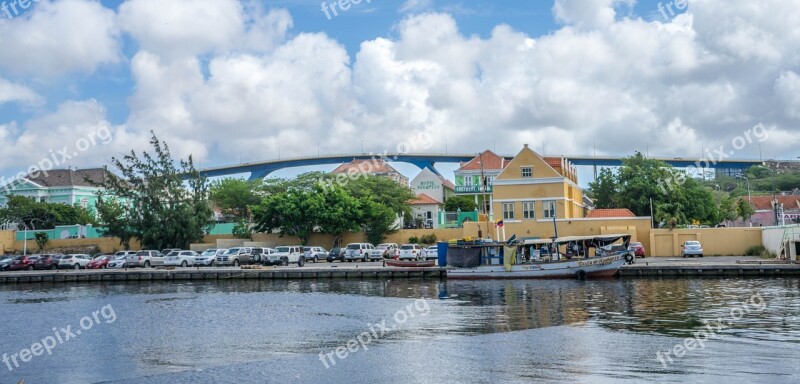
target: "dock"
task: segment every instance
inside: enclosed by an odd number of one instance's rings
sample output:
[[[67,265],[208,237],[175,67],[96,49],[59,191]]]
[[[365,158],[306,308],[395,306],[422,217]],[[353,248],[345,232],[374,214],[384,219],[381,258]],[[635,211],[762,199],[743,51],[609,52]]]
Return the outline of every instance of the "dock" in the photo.
[[[0,284],[57,283],[125,282],[243,280],[307,280],[330,279],[355,280],[374,279],[446,279],[447,273],[445,269],[437,267],[421,268],[384,267],[379,261],[370,263],[333,263],[307,264],[303,266],[242,268],[224,267],[152,268],[84,270],[28,271],[12,271],[0,272]],[[700,259],[654,258],[638,259],[634,265],[624,265],[616,276],[621,279],[654,277],[658,278],[741,277],[800,277],[800,264],[743,257],[707,257]]]

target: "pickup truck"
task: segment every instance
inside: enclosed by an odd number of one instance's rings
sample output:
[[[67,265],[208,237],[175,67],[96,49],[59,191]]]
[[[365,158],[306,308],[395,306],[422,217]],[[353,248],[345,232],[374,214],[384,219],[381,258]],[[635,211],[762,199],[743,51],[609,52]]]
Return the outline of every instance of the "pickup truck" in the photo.
[[[132,255],[126,255],[124,266],[127,268],[131,268],[138,267],[149,268],[153,266],[164,266],[164,256],[160,251],[154,250],[141,250]]]

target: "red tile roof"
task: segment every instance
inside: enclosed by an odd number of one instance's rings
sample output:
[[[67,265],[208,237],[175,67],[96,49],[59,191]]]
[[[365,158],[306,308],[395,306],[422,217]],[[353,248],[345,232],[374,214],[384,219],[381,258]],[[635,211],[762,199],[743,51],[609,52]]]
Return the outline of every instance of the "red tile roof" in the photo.
[[[563,161],[561,157],[544,157],[543,159],[546,163],[552,167],[557,168],[561,168],[562,166],[562,161]]]
[[[416,199],[408,203],[411,205],[441,205],[442,203],[431,197],[423,193],[417,196]]]
[[[466,163],[462,163],[458,171],[475,170],[503,170],[510,162],[510,161],[501,156],[500,156],[489,150],[487,150]],[[481,168],[481,162],[483,162],[483,166]]]
[[[441,176],[439,176],[443,186],[451,190],[455,190],[455,185],[449,180]]]
[[[395,173],[399,173],[399,172],[382,159],[377,158],[375,159],[355,159],[348,163],[342,164],[331,172],[335,174],[343,173],[347,173],[354,168],[356,173],[363,173],[374,174],[378,173],[382,174]]]
[[[753,196],[749,198],[752,204],[756,210],[773,210],[772,206],[773,196],[769,195],[770,196]],[[800,209],[800,196],[795,195],[781,196],[774,196],[778,200],[778,204],[783,204],[785,210],[795,210]],[[739,198],[748,201],[747,195]]]
[[[589,212],[586,218],[607,218],[630,217],[635,217],[635,214],[627,208],[623,208],[621,209],[595,209]]]

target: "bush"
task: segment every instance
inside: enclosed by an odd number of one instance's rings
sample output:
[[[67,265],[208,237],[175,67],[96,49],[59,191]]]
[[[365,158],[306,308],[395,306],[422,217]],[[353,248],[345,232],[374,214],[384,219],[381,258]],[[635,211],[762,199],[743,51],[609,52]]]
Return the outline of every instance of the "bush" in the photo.
[[[425,235],[420,238],[420,243],[428,245],[436,243],[437,239],[435,234],[428,234],[430,235]]]
[[[760,256],[764,253],[767,252],[766,248],[762,245],[758,245],[754,246],[748,247],[744,254],[747,256]]]
[[[757,246],[752,246],[748,248],[745,252],[745,256],[757,256],[762,258],[767,259],[777,258],[777,255],[773,252],[768,251],[763,245],[755,245]]]
[[[408,241],[410,245],[411,244],[416,244],[420,242],[419,238],[415,236],[411,236],[413,237],[409,237]]]

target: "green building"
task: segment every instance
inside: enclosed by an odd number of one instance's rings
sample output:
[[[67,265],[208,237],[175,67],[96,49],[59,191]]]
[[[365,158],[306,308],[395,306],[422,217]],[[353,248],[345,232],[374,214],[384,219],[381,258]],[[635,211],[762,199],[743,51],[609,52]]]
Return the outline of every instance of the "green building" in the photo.
[[[29,174],[25,177],[14,180],[0,189],[0,206],[5,206],[9,195],[15,195],[28,197],[40,202],[59,203],[70,205],[77,205],[87,208],[90,212],[94,212],[97,200],[97,192],[103,189],[95,186],[91,182],[99,183],[105,180],[107,171],[103,168],[93,168],[91,169],[63,169],[37,172]]]

